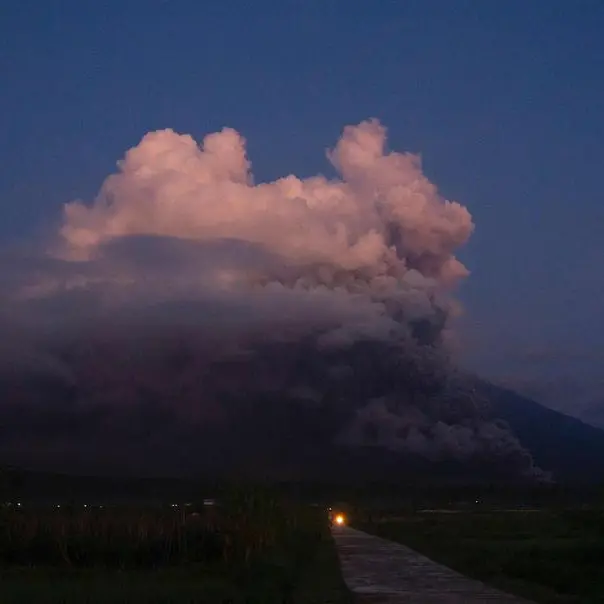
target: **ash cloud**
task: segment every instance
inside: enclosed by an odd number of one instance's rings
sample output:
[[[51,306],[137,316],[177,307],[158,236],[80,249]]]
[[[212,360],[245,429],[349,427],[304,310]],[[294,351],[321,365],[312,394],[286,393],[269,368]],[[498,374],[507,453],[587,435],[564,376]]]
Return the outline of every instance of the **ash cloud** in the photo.
[[[277,415],[290,409],[331,427],[329,440],[350,446],[371,444],[395,451],[404,450],[430,458],[505,455],[524,451],[506,427],[490,418],[483,404],[473,396],[471,382],[455,371],[447,347],[449,317],[457,311],[454,289],[469,273],[454,255],[475,228],[466,207],[443,198],[423,173],[417,155],[387,151],[385,128],[376,119],[346,127],[339,141],[326,155],[340,175],[338,179],[285,177],[270,183],[254,183],[243,137],[231,128],[206,136],[200,146],[192,137],[165,130],[148,133],[118,164],[118,171],[106,179],[93,203],[77,201],[65,205],[60,233],[44,255],[5,257],[0,320],[20,344],[0,350],[0,365],[15,378],[34,364],[65,390],[55,405],[59,424],[77,413],[77,440],[87,431],[101,436],[118,430],[132,450],[133,442],[186,442],[184,435],[194,425],[209,443],[216,426],[233,431],[233,416],[259,418],[269,406],[263,401],[251,411],[248,402],[279,399]],[[537,472],[524,456],[519,472]],[[35,433],[39,443],[47,437],[42,427]],[[27,401],[20,400],[20,414],[26,414]],[[3,408],[15,409],[10,394]],[[24,361],[6,369],[16,357]],[[60,451],[70,450],[64,439]]]

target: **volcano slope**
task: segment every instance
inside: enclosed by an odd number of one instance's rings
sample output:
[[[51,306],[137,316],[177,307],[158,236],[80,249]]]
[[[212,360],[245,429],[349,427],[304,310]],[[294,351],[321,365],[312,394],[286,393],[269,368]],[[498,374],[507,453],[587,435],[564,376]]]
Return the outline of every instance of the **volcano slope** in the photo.
[[[56,237],[38,248],[0,253],[0,453],[7,462],[85,470],[90,468],[162,474],[177,472],[238,472],[256,475],[344,477],[426,475],[449,477],[469,475],[540,481],[566,461],[549,453],[550,425],[556,425],[556,447],[562,452],[565,420],[488,387],[457,369],[451,357],[451,323],[460,308],[453,293],[469,272],[454,255],[475,229],[470,213],[460,203],[445,199],[423,173],[419,156],[387,150],[385,128],[374,118],[346,128],[328,157],[337,178],[290,176],[255,184],[242,135],[228,128],[206,136],[202,143],[171,130],[151,132],[125,154],[92,202],[66,203]],[[590,432],[592,445],[575,459],[598,469],[600,433]],[[579,451],[585,428],[574,423],[570,447]]]
[[[604,432],[512,393],[458,372],[441,359],[420,365],[391,344],[358,341],[344,350],[317,349],[317,337],[302,342],[266,343],[220,356],[184,339],[170,338],[148,339],[131,346],[140,352],[135,357],[123,344],[94,348],[88,339],[85,353],[74,348],[63,352],[62,361],[70,367],[71,380],[23,373],[2,379],[1,456],[6,463],[46,470],[75,472],[128,473],[142,475],[244,475],[254,478],[350,481],[376,480],[483,481],[530,481],[547,479],[548,472],[557,480],[598,481],[604,474]]]

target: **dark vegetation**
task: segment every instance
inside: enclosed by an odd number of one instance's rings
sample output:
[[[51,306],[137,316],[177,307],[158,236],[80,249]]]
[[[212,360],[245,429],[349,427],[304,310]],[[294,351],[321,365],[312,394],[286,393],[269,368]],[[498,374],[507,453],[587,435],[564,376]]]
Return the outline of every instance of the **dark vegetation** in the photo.
[[[348,602],[348,595],[342,582],[324,508],[302,504],[261,488],[222,492],[219,505],[187,504],[153,505],[45,504],[27,503],[4,505],[0,514],[0,601],[4,604],[15,602],[104,602],[204,602],[221,603]]]
[[[546,604],[586,604],[604,601],[604,506],[593,504],[581,506],[553,505],[540,507],[495,505],[493,501],[470,499],[474,494],[468,491],[466,499],[446,504],[441,508],[430,508],[415,505],[408,501],[406,505],[367,506],[362,509],[357,508],[353,516],[353,523],[357,528],[402,543],[456,570],[512,593]]]
[[[351,601],[343,584],[327,523],[326,506],[343,511],[357,527],[402,542],[469,575],[539,602],[565,604],[604,602],[604,489],[594,486],[504,484],[444,485],[439,476],[417,481],[346,482],[336,474],[332,481],[296,482],[235,487],[197,478],[193,480],[80,477],[6,470],[3,475],[3,505],[0,511],[0,603],[194,602],[331,603]],[[203,505],[207,497],[215,498],[219,506]]]

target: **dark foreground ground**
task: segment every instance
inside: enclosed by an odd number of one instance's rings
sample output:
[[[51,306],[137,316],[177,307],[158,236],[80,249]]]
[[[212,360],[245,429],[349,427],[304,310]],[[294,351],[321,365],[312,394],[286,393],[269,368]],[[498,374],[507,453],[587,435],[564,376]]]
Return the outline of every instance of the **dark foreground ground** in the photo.
[[[0,603],[5,604],[74,604],[159,603],[300,604],[343,604],[351,601],[343,582],[325,511],[282,501],[263,495],[239,494],[214,507],[194,506],[136,507],[91,505],[30,507],[26,505],[3,507],[0,514]]]
[[[274,604],[288,602],[295,604],[349,604],[351,599],[341,579],[338,564],[331,543],[324,543],[311,562],[300,571],[288,587],[282,585],[278,574],[261,577],[244,583],[232,579],[184,570],[141,572],[59,572],[23,570],[16,572],[3,572],[0,585],[0,603],[5,604],[87,604],[173,604],[221,604]]]
[[[354,526],[366,532],[399,542],[470,577],[478,579],[505,591],[546,604],[587,604],[604,602],[604,508],[592,507],[584,509],[553,508],[500,510],[483,508],[478,504],[471,508],[459,509],[390,510],[386,511],[374,510],[359,512],[353,520]]]
[[[13,503],[0,505],[0,604],[27,603],[182,603],[343,604],[352,601],[341,574],[325,507],[346,512],[353,527],[400,542],[462,573],[503,590],[544,604],[604,603],[604,491],[600,488],[541,487],[537,490],[520,487],[422,487],[411,484],[359,484],[336,488],[329,484],[231,485],[211,486],[174,481],[127,481],[114,485],[97,478],[77,479],[52,475],[44,479],[7,480],[2,499]],[[208,496],[216,496],[219,506],[203,505]],[[165,502],[167,494],[180,505]]]

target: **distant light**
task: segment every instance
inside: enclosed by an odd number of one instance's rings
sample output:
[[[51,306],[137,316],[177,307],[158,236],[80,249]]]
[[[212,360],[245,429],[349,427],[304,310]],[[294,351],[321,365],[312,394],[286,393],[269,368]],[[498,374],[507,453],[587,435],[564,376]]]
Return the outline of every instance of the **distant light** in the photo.
[[[343,515],[342,514],[338,514],[335,518],[335,523],[340,526],[344,525],[345,523],[345,519]]]
[[[62,505],[58,504],[57,503],[56,508],[60,508],[61,506]]]
[[[84,504],[83,507],[86,508],[88,507],[87,504]]]
[[[20,507],[21,507],[22,503],[21,505],[21,502],[17,502],[17,506]]]

